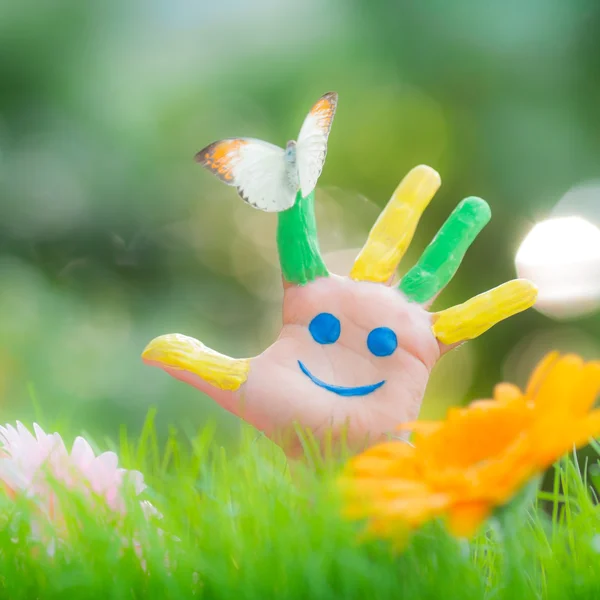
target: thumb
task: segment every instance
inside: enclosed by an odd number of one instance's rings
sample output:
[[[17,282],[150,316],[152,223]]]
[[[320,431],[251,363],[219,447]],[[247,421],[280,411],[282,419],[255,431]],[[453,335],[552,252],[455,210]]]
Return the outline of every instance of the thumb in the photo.
[[[175,378],[185,382],[205,393],[227,410],[237,413],[236,406],[240,387],[244,384],[247,379],[250,368],[250,359],[235,359],[219,353],[209,348],[196,339],[180,334],[168,334],[156,338],[149,343],[142,353],[142,359],[146,364],[159,367]]]

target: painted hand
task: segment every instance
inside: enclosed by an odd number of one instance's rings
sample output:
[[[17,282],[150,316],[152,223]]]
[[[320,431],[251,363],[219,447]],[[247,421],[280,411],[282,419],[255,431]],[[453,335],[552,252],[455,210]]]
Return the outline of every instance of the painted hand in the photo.
[[[278,245],[284,281],[283,326],[278,339],[263,353],[252,359],[233,359],[217,353],[192,338],[176,333],[155,338],[143,352],[144,361],[205,392],[219,404],[266,433],[292,457],[302,452],[295,428],[310,429],[319,442],[329,435],[336,441],[342,434],[351,448],[358,449],[393,432],[398,424],[417,418],[431,370],[442,354],[462,341],[476,337],[496,323],[534,304],[537,289],[527,280],[515,280],[440,313],[428,313],[427,307],[453,276],[472,241],[490,219],[490,207],[480,198],[467,198],[460,203],[416,264],[402,279],[398,288],[390,286],[394,273],[413,236],[419,218],[440,185],[439,175],[429,167],[421,166],[412,170],[400,184],[374,226],[348,278],[329,274],[321,258],[317,244],[312,194],[305,198],[298,197],[294,207],[279,214]]]

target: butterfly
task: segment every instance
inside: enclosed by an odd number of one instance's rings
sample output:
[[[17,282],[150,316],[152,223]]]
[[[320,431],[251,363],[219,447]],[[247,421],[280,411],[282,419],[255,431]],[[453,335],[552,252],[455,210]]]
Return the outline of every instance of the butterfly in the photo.
[[[196,154],[196,160],[228,185],[235,186],[243,200],[258,209],[269,212],[278,212],[291,208],[294,204],[298,189],[305,198],[315,187],[323,168],[326,156],[328,138],[337,105],[338,95],[334,92],[329,92],[321,97],[313,106],[304,121],[298,137],[298,141],[289,141],[285,149],[261,140],[250,138],[230,138],[212,143]]]

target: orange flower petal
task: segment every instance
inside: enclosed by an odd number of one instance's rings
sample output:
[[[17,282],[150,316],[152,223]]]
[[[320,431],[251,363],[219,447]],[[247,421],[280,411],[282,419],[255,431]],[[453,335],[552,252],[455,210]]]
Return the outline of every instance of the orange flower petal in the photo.
[[[422,439],[416,440],[416,462],[424,461],[430,464],[439,464],[447,467],[464,469],[497,458],[529,427],[533,413],[523,404],[507,404],[496,402],[492,402],[482,405],[454,410],[443,424],[439,431]]]
[[[545,372],[545,377],[539,376],[540,382],[535,393],[530,397],[534,403],[536,411],[563,414],[568,411],[568,406],[580,382],[584,364],[581,358],[573,354],[569,354],[562,357],[552,363]]]
[[[560,355],[558,351],[553,351],[545,356],[538,364],[530,377],[526,390],[526,396],[533,396],[537,391],[540,385],[553,365],[558,359]]]
[[[411,477],[416,478],[416,466],[407,461],[401,459],[395,460],[391,460],[386,458],[373,456],[359,456],[352,459],[346,469],[346,473],[350,476],[357,478],[363,477],[382,478],[396,476]]]
[[[456,537],[471,537],[488,517],[491,512],[491,507],[489,503],[485,502],[474,502],[465,504],[458,504],[451,507],[448,513],[448,528]]]
[[[580,439],[582,435],[586,435],[588,440],[593,437],[597,437],[600,436],[600,409],[596,409],[588,414],[584,419],[580,421],[580,425],[581,429],[578,436]]]
[[[496,400],[490,399],[483,399],[479,400],[475,400],[468,404],[467,409],[475,408],[480,409],[492,408],[497,405]]]
[[[376,478],[399,477],[407,479],[416,479],[420,476],[417,464],[414,460],[415,448],[403,442],[386,442],[370,449],[356,456],[349,461],[345,470],[344,477],[367,477]]]
[[[446,465],[432,466],[424,471],[424,476],[429,486],[433,489],[450,493],[463,501],[468,501],[478,499],[494,503],[503,502],[513,496],[538,468],[532,466],[532,459],[530,453],[530,440],[526,435],[522,435],[510,444],[505,450],[480,462],[474,462],[466,465],[461,468]]]
[[[494,401],[503,402],[511,402],[519,399],[523,397],[522,391],[516,386],[512,384],[508,383],[500,383],[495,386],[494,391]]]
[[[586,445],[590,439],[595,437],[600,436],[600,410],[595,410],[584,418],[567,422],[555,423],[553,429],[549,426],[545,427],[544,432],[548,434],[536,448],[537,461],[541,468],[545,468],[552,464],[559,458],[572,450]]]
[[[571,401],[571,410],[574,416],[582,416],[586,414],[593,405],[600,391],[600,361],[594,361],[586,364],[583,369],[580,383]]]
[[[427,495],[419,496],[408,498],[399,498],[392,501],[387,501],[374,503],[373,507],[375,511],[380,517],[385,516],[401,520],[413,526],[418,526],[430,519],[440,515],[448,508],[451,503],[450,497],[445,494],[431,494]]]
[[[418,481],[402,479],[398,477],[378,478],[373,478],[359,477],[351,479],[349,485],[354,495],[362,497],[377,498],[378,499],[404,497],[402,498],[421,497],[430,493],[430,491],[424,483]]]
[[[398,425],[396,429],[399,431],[409,431],[416,432],[422,434],[429,434],[439,430],[441,426],[441,422],[437,421],[413,421]]]

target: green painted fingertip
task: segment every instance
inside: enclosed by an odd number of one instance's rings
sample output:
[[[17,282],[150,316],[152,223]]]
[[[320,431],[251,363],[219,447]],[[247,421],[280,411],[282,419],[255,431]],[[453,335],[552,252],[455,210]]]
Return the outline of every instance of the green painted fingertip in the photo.
[[[304,285],[318,277],[326,277],[329,273],[320,253],[314,210],[314,191],[303,198],[301,192],[297,194],[295,203],[293,207],[278,214],[277,242],[281,268],[284,280],[287,282],[299,285]]]
[[[400,291],[411,301],[422,303],[429,301],[447,285],[458,269],[468,249],[482,229],[491,220],[491,210],[487,202],[477,197],[468,197],[460,202],[443,225],[435,237],[425,250],[417,263],[402,279],[399,286]]]

